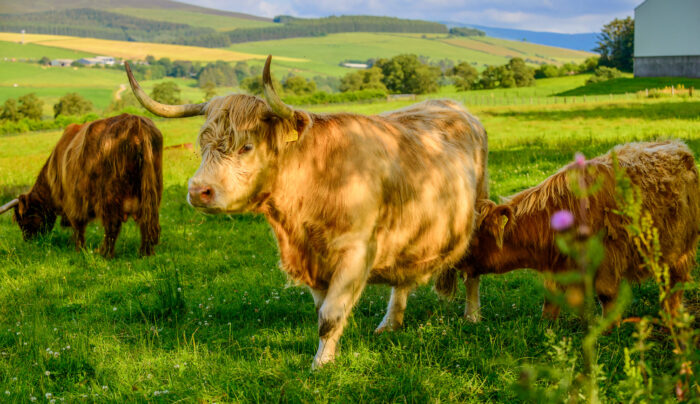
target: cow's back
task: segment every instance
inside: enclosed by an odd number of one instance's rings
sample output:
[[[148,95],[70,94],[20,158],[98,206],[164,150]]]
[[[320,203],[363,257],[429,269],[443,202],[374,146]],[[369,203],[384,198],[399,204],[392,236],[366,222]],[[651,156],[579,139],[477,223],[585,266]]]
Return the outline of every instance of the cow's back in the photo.
[[[130,198],[140,199],[142,179],[142,171],[147,164],[155,165],[158,173],[156,183],[159,195],[162,189],[161,163],[162,143],[162,135],[149,119],[127,114],[99,120],[84,124],[77,128],[73,127],[67,128],[49,160],[47,174],[52,180],[52,194],[56,202],[69,217],[90,219],[110,201],[117,201],[121,203]],[[150,156],[148,160],[144,159],[146,153]]]

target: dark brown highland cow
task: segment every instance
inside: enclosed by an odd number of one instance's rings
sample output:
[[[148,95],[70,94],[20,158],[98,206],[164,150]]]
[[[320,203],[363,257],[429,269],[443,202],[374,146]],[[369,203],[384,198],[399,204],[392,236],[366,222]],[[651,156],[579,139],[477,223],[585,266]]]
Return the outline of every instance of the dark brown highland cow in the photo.
[[[48,232],[53,228],[57,216],[61,216],[61,225],[73,227],[76,249],[84,248],[84,233],[87,223],[96,218],[101,220],[105,229],[105,237],[99,252],[106,257],[113,257],[115,243],[122,225],[131,216],[139,223],[141,234],[140,254],[152,255],[159,238],[160,231],[158,211],[162,192],[162,135],[150,119],[133,115],[123,114],[118,116],[99,120],[81,125],[73,124],[69,125],[41,170],[36,182],[30,191],[0,208],[0,214],[14,207],[14,219],[19,225],[26,240]]]
[[[567,210],[573,213],[575,225],[586,223],[594,233],[604,231],[605,257],[596,274],[595,289],[605,312],[610,310],[616,298],[621,280],[639,281],[650,276],[632,238],[625,228],[627,221],[616,212],[615,185],[612,155],[609,153],[587,161],[586,183],[593,183],[597,177],[604,179],[601,189],[588,198],[588,207],[583,214],[578,208],[580,203],[569,186],[566,174],[577,169],[575,163],[567,166],[538,185],[507,198],[507,202],[499,205],[487,200],[478,201],[477,208],[479,215],[469,253],[457,267],[464,274],[467,288],[467,309],[464,316],[474,321],[479,321],[479,276],[485,274],[502,273],[521,268],[531,268],[539,271],[555,273],[570,270],[575,266],[554,244],[554,231],[550,226],[550,217],[559,210]],[[661,261],[669,266],[671,285],[690,280],[690,274],[695,265],[695,258],[700,226],[700,190],[694,156],[685,144],[677,141],[622,144],[613,149],[631,181],[641,192],[643,210],[650,212],[655,226],[658,230],[661,252]],[[682,290],[669,296],[665,306],[673,313],[678,309],[682,298]],[[550,317],[557,317],[559,310],[557,306],[545,302],[543,314]],[[550,290],[558,287],[552,281],[545,284]]]

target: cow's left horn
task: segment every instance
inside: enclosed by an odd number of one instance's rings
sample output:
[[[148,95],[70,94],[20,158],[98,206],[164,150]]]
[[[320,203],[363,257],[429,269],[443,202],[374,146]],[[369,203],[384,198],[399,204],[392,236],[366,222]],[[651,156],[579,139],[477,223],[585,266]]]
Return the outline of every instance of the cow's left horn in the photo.
[[[270,54],[266,61],[263,72],[263,78],[264,96],[272,112],[278,116],[285,119],[289,119],[293,117],[294,113],[293,109],[282,101],[279,96],[275,91],[272,81],[270,70],[271,60],[272,56]]]
[[[171,118],[182,117],[186,117],[198,115],[204,115],[206,110],[207,102],[196,104],[172,105],[163,104],[156,101],[149,97],[136,81],[127,61],[124,64],[131,87],[134,94],[144,108],[157,115],[163,117]]]
[[[13,200],[0,207],[0,214],[2,214],[8,211],[19,204],[19,199],[13,199]]]

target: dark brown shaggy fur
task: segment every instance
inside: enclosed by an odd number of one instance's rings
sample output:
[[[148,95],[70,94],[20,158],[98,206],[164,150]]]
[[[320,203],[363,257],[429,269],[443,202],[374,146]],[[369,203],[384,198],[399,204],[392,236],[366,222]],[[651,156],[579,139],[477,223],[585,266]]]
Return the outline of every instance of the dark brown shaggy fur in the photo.
[[[540,184],[510,197],[505,204],[498,205],[486,200],[476,206],[480,212],[470,251],[458,268],[468,277],[477,277],[483,274],[502,273],[521,268],[530,268],[545,272],[556,273],[572,269],[574,265],[558,250],[553,241],[554,233],[550,226],[550,218],[556,211],[565,209],[574,213],[576,225],[587,222],[593,232],[604,232],[605,258],[597,273],[594,286],[606,312],[611,308],[618,293],[619,284],[622,279],[639,281],[651,276],[646,269],[630,235],[625,228],[626,220],[615,212],[615,184],[611,152],[586,162],[591,175],[584,180],[592,184],[596,176],[603,179],[603,188],[588,199],[589,208],[582,213],[578,208],[579,202],[569,187],[567,176],[575,165],[569,165]],[[669,265],[672,284],[689,280],[691,271],[694,266],[700,219],[700,191],[697,171],[693,155],[686,145],[678,141],[623,144],[613,149],[617,155],[621,166],[641,192],[644,210],[652,213],[653,225],[658,229],[663,263]],[[682,291],[670,296],[667,306],[674,313],[682,300]],[[558,316],[558,308],[545,304],[544,315]],[[506,227],[502,226],[504,218],[509,218]]]
[[[68,126],[42,169],[32,189],[19,197],[19,205],[15,207],[14,218],[22,230],[25,240],[50,231],[55,223],[56,216],[62,216],[61,225],[73,227],[76,249],[84,247],[84,233],[87,223],[96,218],[101,220],[105,229],[105,237],[99,252],[108,258],[114,256],[114,246],[122,224],[131,216],[139,223],[141,234],[140,254],[151,255],[159,239],[160,230],[158,210],[162,192],[162,135],[150,119],[133,115],[124,114],[117,116],[80,125],[72,124]]]

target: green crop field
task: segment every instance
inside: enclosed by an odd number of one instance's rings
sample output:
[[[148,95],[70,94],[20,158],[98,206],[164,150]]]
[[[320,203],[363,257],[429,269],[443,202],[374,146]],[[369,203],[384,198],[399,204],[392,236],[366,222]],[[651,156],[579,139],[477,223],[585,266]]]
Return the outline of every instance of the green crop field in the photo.
[[[345,60],[366,60],[370,58],[390,57],[404,53],[414,53],[428,57],[433,60],[448,59],[455,61],[464,61],[476,63],[475,67],[481,70],[487,65],[499,65],[507,63],[510,58],[516,56],[551,62],[574,61],[579,62],[592,55],[588,53],[504,40],[495,40],[491,43],[479,42],[484,47],[479,50],[452,44],[446,35],[429,34],[425,36],[418,34],[366,33],[345,33],[316,37],[254,42],[231,45],[231,49],[239,52],[252,53],[269,53],[275,55],[307,59],[305,63],[276,61],[278,65],[299,70],[298,74],[309,76],[323,74],[340,76],[351,70],[338,65]],[[556,56],[555,61],[536,56],[536,53],[541,53],[549,58]],[[470,41],[474,44],[476,40],[463,39],[462,42]],[[527,52],[522,50],[527,44]],[[516,50],[507,49],[508,45]],[[489,38],[478,41],[489,41]]]
[[[256,27],[273,26],[272,22],[259,21],[250,19],[246,19],[227,16],[207,14],[190,11],[167,9],[124,8],[116,8],[108,10],[109,11],[140,18],[184,24],[201,27],[212,28],[221,31],[227,31],[239,28],[251,28]]]
[[[71,245],[69,230],[58,228],[41,240],[25,242],[8,214],[0,217],[0,389],[3,401],[26,402],[35,397],[40,401],[149,402],[517,402],[516,387],[524,364],[551,364],[555,348],[546,340],[549,329],[557,342],[567,337],[576,351],[586,332],[580,319],[568,312],[557,322],[539,319],[543,293],[540,275],[524,270],[501,276],[486,276],[482,283],[483,322],[474,325],[461,319],[463,290],[455,302],[440,301],[428,286],[419,288],[410,296],[404,330],[376,335],[372,332],[383,316],[390,289],[373,285],[365,291],[344,334],[336,363],[314,373],[309,370],[317,342],[317,323],[311,295],[304,287],[290,286],[284,274],[277,269],[278,253],[265,219],[257,216],[209,216],[196,213],[185,201],[187,179],[199,165],[198,155],[188,150],[166,150],[164,156],[164,196],[161,211],[162,239],[154,258],[138,258],[139,235],[131,221],[121,232],[115,260],[104,260],[92,251],[101,243],[102,228],[94,223],[87,229],[87,250],[76,253]],[[572,159],[576,150],[593,157],[622,142],[671,137],[683,139],[700,157],[700,101],[679,98],[547,106],[469,107],[489,132],[489,173],[492,198],[496,199],[535,184]],[[29,187],[61,132],[53,131],[0,137],[0,203]],[[625,324],[598,339],[601,395],[607,402],[623,402],[616,388],[624,377],[624,349],[634,344],[634,325]],[[656,327],[650,337],[654,345],[644,356],[656,379],[676,368],[666,332]],[[194,142],[201,117],[177,120],[157,120],[167,145]],[[654,315],[659,309],[656,285],[649,281],[633,288],[634,299],[624,316]],[[346,111],[371,114],[405,106],[408,102],[313,107],[318,112]],[[698,315],[700,295],[697,289],[686,292],[686,305]]]
[[[38,60],[45,56],[51,59],[61,58],[72,59],[95,56],[93,54],[72,50],[34,44],[29,43],[25,44],[15,43],[17,42],[0,41],[0,54],[3,59],[29,59]]]

